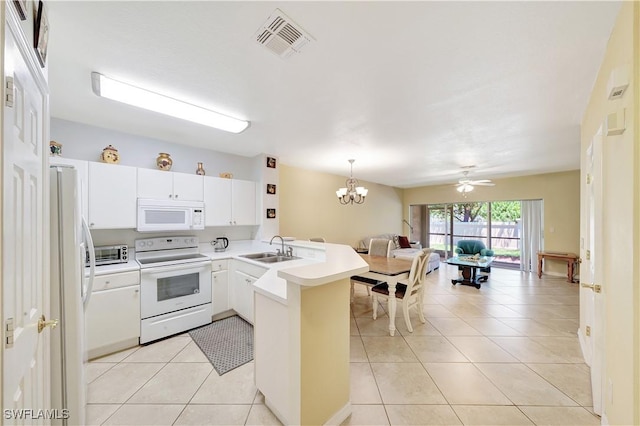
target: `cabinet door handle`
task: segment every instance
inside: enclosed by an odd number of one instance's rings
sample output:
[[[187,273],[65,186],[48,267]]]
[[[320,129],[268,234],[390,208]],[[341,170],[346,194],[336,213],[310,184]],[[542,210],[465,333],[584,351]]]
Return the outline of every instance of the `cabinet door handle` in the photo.
[[[169,194],[169,198],[173,198],[173,195],[171,194]]]
[[[178,198],[178,194],[176,194],[175,193],[174,198]]]
[[[141,290],[137,289],[133,291],[136,293],[140,293],[138,292]]]

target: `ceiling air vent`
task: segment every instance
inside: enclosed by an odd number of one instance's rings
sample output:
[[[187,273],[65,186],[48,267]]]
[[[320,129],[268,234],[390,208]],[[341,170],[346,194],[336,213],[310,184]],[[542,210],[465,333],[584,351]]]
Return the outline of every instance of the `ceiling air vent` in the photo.
[[[299,53],[301,49],[314,38],[306,32],[279,9],[276,9],[259,30],[254,34],[256,41],[282,58],[286,58],[290,56],[294,53]]]

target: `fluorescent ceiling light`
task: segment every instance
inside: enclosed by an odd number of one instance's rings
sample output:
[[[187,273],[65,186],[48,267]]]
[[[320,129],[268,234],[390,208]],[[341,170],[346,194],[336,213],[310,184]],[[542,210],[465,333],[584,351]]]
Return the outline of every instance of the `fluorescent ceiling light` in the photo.
[[[101,74],[92,71],[92,88],[96,95],[152,111],[215,128],[234,133],[240,133],[250,125],[249,121],[241,120],[213,111],[140,88],[108,78]]]

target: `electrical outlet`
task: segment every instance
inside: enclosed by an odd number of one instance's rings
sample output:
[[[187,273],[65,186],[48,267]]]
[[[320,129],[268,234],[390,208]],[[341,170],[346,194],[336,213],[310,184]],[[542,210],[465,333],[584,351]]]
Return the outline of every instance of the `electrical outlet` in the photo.
[[[591,336],[591,328],[590,326],[586,326],[586,328],[585,332],[586,336]]]

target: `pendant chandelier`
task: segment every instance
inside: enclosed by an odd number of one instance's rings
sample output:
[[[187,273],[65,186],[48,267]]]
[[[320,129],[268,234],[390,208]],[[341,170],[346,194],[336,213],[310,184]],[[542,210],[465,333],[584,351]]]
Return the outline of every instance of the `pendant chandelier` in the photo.
[[[339,188],[336,192],[337,197],[342,205],[353,204],[360,204],[364,203],[368,190],[362,186],[358,186],[358,182],[357,179],[353,178],[353,167],[354,159],[350,159],[348,160],[351,165],[351,170],[350,177],[346,181],[346,187]]]

